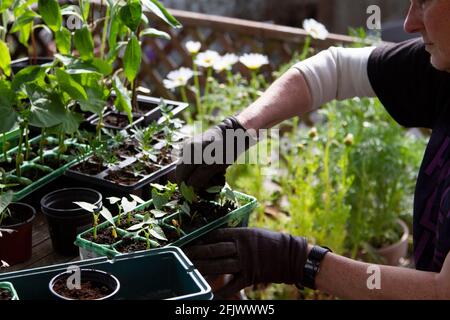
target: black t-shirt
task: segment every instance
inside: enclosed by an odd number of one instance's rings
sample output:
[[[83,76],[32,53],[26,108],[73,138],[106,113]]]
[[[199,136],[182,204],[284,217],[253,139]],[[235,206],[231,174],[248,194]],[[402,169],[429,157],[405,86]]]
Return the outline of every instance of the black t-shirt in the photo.
[[[375,49],[369,58],[368,73],[372,87],[382,103],[393,118],[400,124],[406,127],[422,127],[432,129],[432,133],[426,150],[417,180],[414,201],[414,256],[417,269],[436,272],[440,271],[446,256],[450,249],[450,73],[438,71],[431,65],[429,53],[425,49],[424,43],[420,39],[407,41],[399,44],[383,46]]]

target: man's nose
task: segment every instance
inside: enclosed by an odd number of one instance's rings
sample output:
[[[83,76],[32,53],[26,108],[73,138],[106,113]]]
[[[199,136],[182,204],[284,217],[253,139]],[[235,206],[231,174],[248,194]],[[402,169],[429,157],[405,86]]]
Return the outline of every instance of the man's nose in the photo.
[[[419,32],[424,29],[422,13],[420,9],[413,3],[410,6],[407,16],[404,23],[404,30],[408,33],[415,33]]]

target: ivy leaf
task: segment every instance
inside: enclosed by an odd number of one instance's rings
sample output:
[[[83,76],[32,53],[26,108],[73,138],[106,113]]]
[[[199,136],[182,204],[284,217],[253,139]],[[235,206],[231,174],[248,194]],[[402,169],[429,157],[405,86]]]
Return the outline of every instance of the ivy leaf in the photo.
[[[124,56],[123,60],[124,68],[124,73],[128,80],[132,83],[138,74],[141,62],[141,50],[139,42],[136,36],[133,34],[130,40],[127,45]]]
[[[58,51],[63,54],[70,54],[71,48],[71,33],[67,28],[63,27],[55,33],[55,41]]]
[[[182,27],[181,23],[170,14],[159,1],[155,0],[141,0],[144,6],[168,24],[174,28],[180,28]]]
[[[93,54],[94,47],[92,35],[87,26],[83,26],[83,28],[76,30],[74,36],[74,43],[75,47],[78,51],[82,59],[87,60],[91,59],[95,56]]]
[[[57,0],[38,0],[38,6],[39,12],[42,18],[46,24],[52,31],[56,32],[60,30],[62,25],[62,19],[61,10]]]
[[[11,74],[11,58],[7,44],[4,41],[0,40],[0,67],[3,71],[5,75],[9,77]]]
[[[141,21],[142,13],[142,7],[139,1],[132,1],[127,4],[120,9],[119,14],[120,19],[131,31],[135,32],[139,25]]]

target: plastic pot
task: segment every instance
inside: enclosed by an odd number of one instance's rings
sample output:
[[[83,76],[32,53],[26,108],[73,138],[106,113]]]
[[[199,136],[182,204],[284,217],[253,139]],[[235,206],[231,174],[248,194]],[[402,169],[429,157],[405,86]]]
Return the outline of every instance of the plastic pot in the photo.
[[[87,229],[92,225],[92,213],[80,208],[72,202],[78,201],[87,202],[95,205],[100,209],[102,205],[102,195],[96,190],[84,188],[68,188],[54,191],[44,196],[41,200],[41,208],[47,220],[53,248],[57,253],[66,256],[73,256],[78,254],[78,249],[74,244],[77,235]]]
[[[35,209],[28,204],[20,203],[11,203],[8,208],[10,209],[12,218],[8,219],[6,223],[0,226],[1,228],[6,229],[15,230],[12,233],[2,232],[3,235],[0,239],[0,259],[5,261],[10,265],[12,265],[26,261],[31,257],[32,249],[32,222],[35,217],[36,213]]]
[[[116,295],[120,288],[120,283],[118,279],[113,275],[109,273],[100,270],[90,269],[80,269],[79,272],[81,284],[88,281],[102,286],[105,286],[112,292],[107,295],[94,300],[105,300],[110,299]],[[49,283],[49,288],[52,294],[56,297],[63,300],[89,300],[87,299],[76,299],[64,296],[57,292],[56,292],[54,287],[56,282],[59,280],[66,282],[67,279],[72,276],[76,276],[76,270],[68,270],[53,277]],[[79,290],[74,288],[71,290]]]

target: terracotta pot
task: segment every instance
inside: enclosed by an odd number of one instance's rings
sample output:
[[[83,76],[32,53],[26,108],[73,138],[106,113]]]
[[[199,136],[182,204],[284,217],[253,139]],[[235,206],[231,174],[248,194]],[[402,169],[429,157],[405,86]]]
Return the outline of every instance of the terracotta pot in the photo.
[[[10,265],[12,265],[26,261],[31,257],[32,249],[32,222],[35,217],[36,213],[35,209],[29,205],[24,203],[12,203],[9,207],[13,218],[12,221],[2,225],[1,228],[15,230],[11,233],[3,232],[3,235],[0,239],[0,259],[6,262]]]
[[[405,222],[404,223],[401,219],[397,220],[401,227],[403,231],[401,239],[397,242],[391,245],[376,250],[376,252],[383,260],[385,264],[393,266],[399,266],[401,258],[405,258],[407,255],[408,247],[409,229]]]

